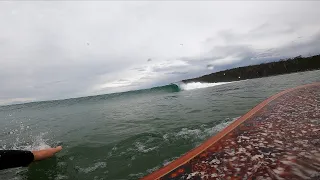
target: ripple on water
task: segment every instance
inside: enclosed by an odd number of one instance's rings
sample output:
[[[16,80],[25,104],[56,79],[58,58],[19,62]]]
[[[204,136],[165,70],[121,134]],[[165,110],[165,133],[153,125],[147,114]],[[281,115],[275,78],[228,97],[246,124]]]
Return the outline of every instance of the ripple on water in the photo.
[[[86,174],[94,171],[101,168],[105,168],[106,167],[106,163],[104,162],[98,162],[96,163],[92,166],[86,168],[82,168],[78,166],[75,167],[75,169],[79,172],[84,173]]]
[[[238,117],[231,119],[227,119],[221,123],[213,126],[214,127],[206,127],[208,126],[204,124],[199,127],[195,128],[182,128],[180,131],[168,133],[165,134],[161,137],[166,141],[182,139],[198,141],[201,140],[200,142],[208,137],[209,137],[215,134],[220,131],[224,128],[226,127],[238,118]]]
[[[54,179],[55,180],[62,180],[69,179],[69,177],[65,175],[58,174]]]

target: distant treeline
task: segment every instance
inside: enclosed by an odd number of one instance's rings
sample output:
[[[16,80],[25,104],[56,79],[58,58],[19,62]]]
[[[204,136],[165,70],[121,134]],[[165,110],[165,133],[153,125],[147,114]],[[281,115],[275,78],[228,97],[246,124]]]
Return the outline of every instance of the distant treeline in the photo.
[[[279,61],[248,66],[235,68],[214,73],[191,79],[183,80],[183,82],[222,82],[249,79],[264,77],[269,76],[284,74],[297,72],[315,70],[320,69],[320,55],[309,57],[303,57],[299,56],[297,57]]]

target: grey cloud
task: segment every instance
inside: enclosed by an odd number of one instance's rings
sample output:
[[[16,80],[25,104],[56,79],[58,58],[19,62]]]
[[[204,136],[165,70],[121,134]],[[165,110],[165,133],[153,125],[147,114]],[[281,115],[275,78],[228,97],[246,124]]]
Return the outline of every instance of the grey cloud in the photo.
[[[279,24],[273,24],[269,22],[266,22],[255,28],[249,31],[248,34],[256,36],[260,36],[268,34],[282,34],[293,33],[295,32],[294,27],[290,26],[291,25],[284,26],[279,29]]]
[[[21,2],[0,2],[0,59],[0,104],[28,100],[36,100],[57,99],[90,95],[100,93],[147,88],[198,76],[227,68],[269,61],[297,55],[310,55],[320,52],[319,44],[319,35],[314,35],[320,28],[318,2],[193,2],[91,2],[87,1],[75,2]],[[116,88],[108,88],[97,91],[93,88],[110,82],[129,85]],[[207,68],[208,65],[213,66],[213,70]]]
[[[302,42],[298,41],[298,40],[277,48],[261,49],[255,49],[248,45],[241,45],[219,46],[215,47],[207,53],[211,55],[206,55],[202,57],[191,57],[189,58],[183,57],[179,59],[191,65],[193,67],[197,67],[193,69],[188,69],[188,71],[177,71],[180,67],[166,67],[157,69],[156,67],[154,70],[156,72],[161,72],[167,75],[171,75],[169,81],[166,79],[159,80],[156,85],[179,81],[185,79],[196,77],[206,74],[218,71],[232,68],[237,67],[274,61],[288,58],[300,55],[305,56],[309,56],[317,54],[320,52],[320,33],[317,33],[308,40]],[[219,65],[214,65],[214,63],[227,56],[231,56],[234,57],[231,62]],[[207,68],[208,65],[214,67],[213,71]],[[219,57],[214,55],[219,54]]]
[[[165,74],[174,75],[180,75],[189,73],[187,72],[174,71],[170,72],[166,72]]]
[[[217,41],[217,39],[222,39],[228,44],[232,44],[241,42],[244,43],[248,42],[253,39],[259,39],[268,37],[279,36],[288,34],[295,33],[295,29],[292,25],[288,24],[279,24],[267,22],[266,22],[256,27],[255,27],[251,29],[246,32],[237,32],[237,30],[236,29],[232,29],[222,30],[217,33],[215,37],[211,37],[206,39],[204,42],[209,44],[213,42]]]
[[[310,40],[300,41],[301,38],[297,38],[296,40],[289,43],[283,46],[277,48],[263,49],[255,49],[248,45],[239,45],[221,46],[217,46],[210,50],[208,54],[204,56],[204,58],[199,57],[191,58],[181,58],[193,66],[198,66],[202,67],[207,66],[214,66],[214,71],[224,70],[236,67],[257,64],[265,62],[269,62],[277,60],[284,59],[300,55],[304,56],[308,56],[315,55],[320,53],[320,32],[309,38]],[[235,57],[231,61],[231,62],[219,65],[215,65],[214,63],[227,56]],[[233,40],[239,38],[234,34],[230,34]]]

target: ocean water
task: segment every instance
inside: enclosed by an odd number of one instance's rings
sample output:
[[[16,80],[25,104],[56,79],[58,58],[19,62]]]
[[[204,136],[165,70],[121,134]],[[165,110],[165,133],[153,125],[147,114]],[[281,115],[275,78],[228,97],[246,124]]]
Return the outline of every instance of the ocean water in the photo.
[[[224,83],[204,83],[196,82],[187,84],[179,83],[145,90],[56,101],[38,102],[18,105],[4,106],[0,107],[0,149],[25,149],[30,150],[41,149],[52,146],[62,145],[64,149],[53,158],[32,164],[27,168],[19,168],[0,171],[0,180],[8,179],[17,180],[23,179],[28,180],[46,179],[57,180],[69,179],[76,180],[107,180],[138,179],[168,163],[195,147],[208,138],[221,130],[237,118],[244,114],[264,99],[282,90],[304,84],[315,82],[320,82],[320,71],[311,71],[263,78]]]

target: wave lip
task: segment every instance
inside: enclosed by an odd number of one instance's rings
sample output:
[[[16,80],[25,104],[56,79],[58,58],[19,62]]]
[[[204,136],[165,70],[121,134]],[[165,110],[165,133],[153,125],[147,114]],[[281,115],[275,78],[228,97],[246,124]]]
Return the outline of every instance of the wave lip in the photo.
[[[231,83],[233,82],[222,82],[214,83],[196,82],[188,82],[190,83],[176,82],[178,83],[173,83],[163,86],[156,87],[149,89],[148,89],[144,91],[157,92],[162,92],[160,91],[168,92],[172,92],[187,91],[197,89],[206,88],[221,85]]]
[[[205,88],[221,85],[230,83],[232,82],[224,82],[212,83],[196,82],[191,82],[189,83],[179,83],[178,85],[180,89],[181,90],[185,90],[185,91],[197,89]]]

